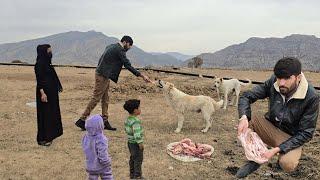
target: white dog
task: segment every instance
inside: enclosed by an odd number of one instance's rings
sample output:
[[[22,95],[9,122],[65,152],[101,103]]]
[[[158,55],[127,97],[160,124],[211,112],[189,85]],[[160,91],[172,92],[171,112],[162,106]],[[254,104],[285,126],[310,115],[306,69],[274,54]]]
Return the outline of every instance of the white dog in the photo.
[[[215,78],[213,83],[213,87],[216,89],[218,96],[219,100],[221,99],[220,94],[220,93],[223,94],[224,98],[224,102],[223,109],[226,109],[228,102],[228,96],[231,92],[234,95],[232,99],[231,104],[237,106],[238,104],[239,96],[241,89],[241,85],[245,86],[249,86],[252,85],[251,79],[250,81],[248,78],[248,83],[245,83],[241,82],[237,79],[223,80],[225,79],[219,78]]]
[[[199,113],[201,112],[206,123],[205,128],[200,131],[206,133],[211,126],[211,117],[215,110],[221,108],[223,104],[222,100],[218,102],[217,102],[210,97],[201,95],[199,96],[193,96],[186,94],[183,92],[175,88],[173,84],[168,82],[164,82],[160,80],[158,82],[158,87],[162,88],[164,91],[165,97],[168,102],[173,108],[177,113],[178,117],[178,126],[175,131],[178,134],[181,130],[183,125],[184,119],[184,114],[189,111],[194,111]]]

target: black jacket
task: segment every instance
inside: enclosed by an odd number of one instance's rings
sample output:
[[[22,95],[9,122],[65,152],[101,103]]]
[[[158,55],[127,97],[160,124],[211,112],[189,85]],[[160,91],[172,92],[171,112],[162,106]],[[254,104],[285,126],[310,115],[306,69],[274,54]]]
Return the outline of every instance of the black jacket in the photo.
[[[106,47],[106,48],[103,54],[99,60],[99,61],[98,65],[96,69],[96,73],[100,75],[110,79],[116,83],[117,83],[122,67],[123,66],[135,75],[140,77],[140,72],[131,66],[131,64],[129,60],[126,56],[126,52],[122,46],[118,43],[114,44],[112,44]]]
[[[280,153],[286,153],[291,150],[296,148],[311,140],[313,136],[316,126],[319,110],[319,96],[314,88],[309,84],[303,75],[297,90],[287,102],[285,102],[284,98],[279,92],[279,88],[276,83],[276,78],[274,75],[266,81],[265,81],[263,85],[259,85],[255,87],[250,91],[244,92],[242,96],[240,97],[238,106],[239,116],[246,115],[250,121],[251,117],[251,110],[250,105],[259,99],[269,98],[269,107],[268,111],[264,117],[272,123],[272,124],[288,134],[293,136],[287,140],[280,145]]]

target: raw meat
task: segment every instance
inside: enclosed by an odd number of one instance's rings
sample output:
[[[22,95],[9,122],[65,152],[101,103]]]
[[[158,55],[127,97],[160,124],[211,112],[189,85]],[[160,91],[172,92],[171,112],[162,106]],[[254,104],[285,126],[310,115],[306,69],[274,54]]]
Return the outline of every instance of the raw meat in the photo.
[[[241,133],[238,137],[244,149],[247,159],[251,161],[255,161],[257,163],[262,164],[268,161],[268,159],[263,157],[262,158],[262,154],[268,150],[267,146],[266,146],[258,135],[258,134],[254,132],[249,128],[243,133]]]
[[[203,144],[197,143],[193,143],[190,138],[185,138],[175,145],[170,148],[169,151],[170,151],[175,155],[183,155],[197,157],[203,159],[209,159],[212,153],[211,151],[212,149],[210,145]]]

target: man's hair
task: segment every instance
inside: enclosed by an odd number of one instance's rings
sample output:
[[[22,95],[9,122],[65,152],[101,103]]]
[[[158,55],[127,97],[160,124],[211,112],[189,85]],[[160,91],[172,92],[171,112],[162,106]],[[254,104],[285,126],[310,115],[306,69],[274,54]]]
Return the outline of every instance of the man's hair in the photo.
[[[136,99],[129,99],[131,100],[127,100],[123,106],[123,108],[127,111],[128,111],[129,114],[131,114],[135,111],[134,110],[139,108],[140,104],[140,100]]]
[[[133,41],[131,37],[126,35],[122,37],[121,42],[125,42],[124,41],[128,43],[132,46],[133,45]]]
[[[279,59],[274,68],[274,73],[277,78],[288,78],[292,75],[299,76],[297,75],[301,74],[301,64],[299,60],[297,58],[293,57],[285,57],[281,59]]]

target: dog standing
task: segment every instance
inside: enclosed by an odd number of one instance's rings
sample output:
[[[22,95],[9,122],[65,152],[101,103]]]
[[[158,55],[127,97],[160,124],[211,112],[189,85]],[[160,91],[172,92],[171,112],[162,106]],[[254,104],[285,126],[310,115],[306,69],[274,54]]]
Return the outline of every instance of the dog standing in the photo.
[[[201,96],[193,96],[186,94],[183,92],[174,87],[173,83],[165,82],[159,80],[158,83],[158,87],[159,87],[164,90],[165,97],[167,101],[173,108],[177,113],[178,117],[178,126],[174,132],[179,133],[181,130],[183,125],[184,119],[184,114],[189,111],[192,111],[200,113],[201,112],[206,123],[205,128],[200,131],[204,133],[208,131],[208,130],[211,126],[211,117],[215,110],[221,108],[223,104],[223,99],[218,102],[217,102],[213,99],[211,97],[205,96],[199,95]]]
[[[252,84],[251,80],[248,79],[248,83],[245,83],[241,82],[237,79],[223,80],[225,79],[219,78],[215,78],[213,83],[213,87],[216,89],[218,96],[219,100],[221,99],[220,94],[220,93],[223,94],[224,98],[223,110],[227,108],[228,100],[228,95],[232,93],[233,93],[234,96],[232,98],[231,104],[237,106],[238,104],[239,96],[241,89],[241,85],[244,86],[251,86]]]

